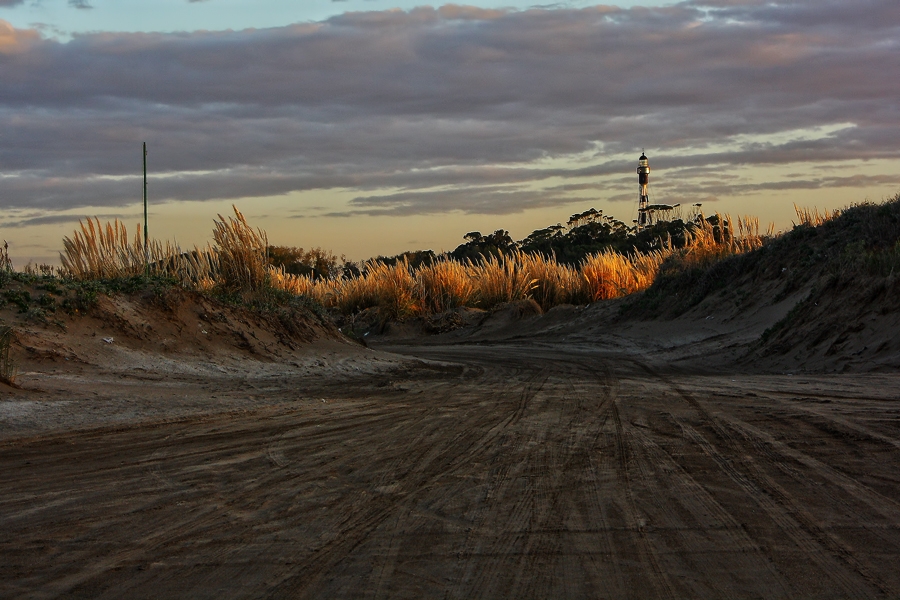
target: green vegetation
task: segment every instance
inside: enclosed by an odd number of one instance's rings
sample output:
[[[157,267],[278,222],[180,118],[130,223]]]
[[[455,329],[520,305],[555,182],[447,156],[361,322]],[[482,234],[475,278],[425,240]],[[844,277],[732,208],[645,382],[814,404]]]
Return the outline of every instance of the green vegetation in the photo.
[[[343,276],[346,269],[351,269],[355,266],[348,262],[344,256],[339,257],[321,248],[314,248],[307,250],[298,247],[276,246],[268,246],[267,250],[269,263],[277,269],[281,269],[286,274],[307,276],[316,279],[328,279]]]

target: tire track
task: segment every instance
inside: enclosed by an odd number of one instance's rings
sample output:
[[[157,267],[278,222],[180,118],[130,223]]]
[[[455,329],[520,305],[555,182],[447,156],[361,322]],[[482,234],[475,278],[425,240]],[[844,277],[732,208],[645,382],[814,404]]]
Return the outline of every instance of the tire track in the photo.
[[[382,525],[396,512],[411,511],[410,506],[416,502],[421,492],[466,465],[485,451],[490,449],[492,442],[521,417],[529,399],[535,392],[534,379],[542,376],[541,372],[530,374],[514,410],[482,435],[460,449],[459,434],[450,439],[444,438],[424,456],[413,461],[415,467],[397,481],[398,487],[394,494],[404,497],[398,500],[368,500],[365,516],[345,520],[340,526],[340,534],[336,539],[317,549],[315,555],[302,571],[294,574],[271,588],[270,594],[276,596],[286,593],[293,595],[306,595],[329,570],[333,569],[341,559],[351,554],[364,543],[369,534]],[[392,543],[382,561],[376,568],[377,575],[372,588],[376,596],[383,593],[388,577],[395,569],[399,547]],[[446,454],[452,457],[436,468],[431,467],[436,459]]]
[[[660,510],[671,514],[669,502],[674,501],[688,510],[701,529],[726,536],[717,547],[728,548],[730,561],[737,561],[737,565],[729,564],[730,569],[740,566],[740,572],[754,573],[753,581],[764,588],[755,592],[766,599],[780,598],[791,598],[790,587],[768,559],[763,548],[750,536],[735,517],[709,494],[705,488],[688,472],[681,467],[670,453],[658,445],[647,435],[635,428],[634,433],[647,453],[649,461],[672,473],[677,473],[678,477],[666,477],[675,489],[665,499],[657,498],[656,506]],[[729,596],[730,581],[720,588],[712,587],[715,594],[723,598]],[[715,557],[705,557],[701,555],[699,559],[708,563]],[[769,578],[762,580],[757,573],[767,573]],[[712,569],[697,569],[707,572]],[[669,522],[677,522],[674,517]]]
[[[797,402],[792,402],[778,395],[773,394],[773,398],[790,409],[804,412],[839,425],[846,429],[865,436],[873,440],[892,446],[896,449],[900,450],[900,440],[873,430],[858,423],[855,423],[832,412],[807,406]]]
[[[230,597],[447,597],[452,598],[745,597],[836,596],[855,597],[896,596],[897,577],[887,571],[897,560],[899,503],[887,492],[889,479],[868,488],[847,467],[858,459],[831,462],[816,451],[830,439],[810,427],[810,447],[781,437],[791,420],[764,421],[744,416],[749,401],[740,396],[720,401],[678,390],[680,380],[664,378],[619,353],[506,344],[412,349],[410,353],[465,365],[404,371],[399,389],[380,379],[301,385],[338,401],[282,405],[177,422],[123,425],[107,431],[48,436],[1,446],[0,524],[7,535],[0,548],[0,596],[166,597],[179,594]],[[852,533],[823,524],[823,518],[853,508]],[[301,384],[285,378],[270,393],[288,400]],[[884,405],[863,399],[854,409],[889,415]],[[878,540],[885,546],[855,550],[843,540]],[[894,461],[893,446],[878,456]],[[212,386],[218,397],[232,393]],[[876,473],[889,473],[890,462]]]
[[[732,480],[752,498],[793,542],[849,597],[866,598],[873,597],[870,585],[886,596],[889,592],[888,586],[862,565],[842,543],[820,527],[813,516],[798,504],[786,490],[765,473],[752,457],[744,452],[718,418],[705,409],[695,398],[645,363],[633,361],[643,369],[663,382],[695,410],[737,459],[731,459],[724,455],[696,429],[681,419],[675,418],[687,437],[700,446]],[[868,584],[865,588],[859,585],[859,581],[847,572],[848,568]]]
[[[816,563],[824,575],[830,579],[843,590],[846,597],[863,598],[872,598],[871,590],[860,586],[857,580],[850,576],[845,567],[833,556],[832,551],[871,584],[865,571],[845,548],[832,540],[815,522],[809,514],[800,510],[783,488],[754,468],[751,477],[735,467],[734,462],[723,455],[695,429],[686,423],[681,423],[687,436],[700,446],[708,456],[714,460],[724,472],[752,498],[778,526],[804,553],[809,559]],[[876,584],[882,592],[886,591]]]
[[[637,508],[631,480],[629,464],[629,448],[627,440],[627,434],[622,424],[619,407],[619,402],[617,398],[611,405],[611,412],[615,430],[615,439],[618,462],[618,474],[620,482],[623,487],[627,511],[627,519],[631,528],[637,533],[637,540],[640,547],[639,552],[643,563],[647,565],[651,572],[651,581],[656,597],[665,598],[672,598],[676,597],[668,577],[661,568],[655,551],[648,538],[644,523]]]
[[[889,523],[900,523],[900,502],[881,494],[855,479],[811,456],[793,448],[764,431],[734,416],[722,415],[721,420],[738,433],[761,453],[769,457],[769,461],[786,474],[807,484],[813,482],[801,471],[787,467],[785,457],[808,468],[825,479],[830,483],[883,517]]]

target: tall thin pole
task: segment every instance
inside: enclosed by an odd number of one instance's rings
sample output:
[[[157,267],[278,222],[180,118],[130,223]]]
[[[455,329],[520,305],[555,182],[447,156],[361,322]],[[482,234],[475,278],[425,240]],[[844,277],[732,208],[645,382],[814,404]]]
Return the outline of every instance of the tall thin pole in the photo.
[[[143,144],[143,197],[144,219],[144,243],[145,265],[145,274],[149,276],[150,271],[149,260],[148,227],[148,212],[147,189],[147,146],[145,141]]]

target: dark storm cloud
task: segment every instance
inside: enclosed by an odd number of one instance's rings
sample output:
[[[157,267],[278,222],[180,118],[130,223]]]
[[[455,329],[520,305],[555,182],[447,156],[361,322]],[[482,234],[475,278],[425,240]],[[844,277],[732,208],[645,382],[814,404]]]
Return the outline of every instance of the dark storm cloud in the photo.
[[[135,198],[139,164],[140,141],[149,142],[153,197],[161,199],[205,199],[276,195],[298,190],[345,188],[373,191],[351,202],[351,210],[405,214],[457,209],[470,212],[505,212],[566,201],[558,180],[621,174],[624,186],[634,162],[605,158],[653,147],[655,168],[701,169],[713,165],[765,165],[898,157],[900,77],[900,4],[896,0],[767,2],[710,0],[654,9],[599,6],[582,9],[503,11],[460,6],[346,14],[326,21],[265,30],[163,34],[91,34],[63,43],[0,24],[0,206],[54,209],[93,205],[115,206]],[[819,140],[760,141],[760,136],[850,123]],[[678,193],[709,194],[702,175],[685,171]],[[542,168],[537,161],[582,153],[583,166]],[[506,188],[543,182],[555,189],[539,192]],[[720,180],[719,196],[741,191],[736,183]]]

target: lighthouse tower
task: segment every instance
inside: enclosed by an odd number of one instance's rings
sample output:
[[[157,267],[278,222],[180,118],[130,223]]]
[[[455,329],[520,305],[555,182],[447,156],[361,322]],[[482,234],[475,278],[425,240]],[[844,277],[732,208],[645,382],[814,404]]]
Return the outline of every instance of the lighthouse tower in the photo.
[[[650,171],[648,159],[643,152],[639,158],[639,165],[637,168],[640,188],[639,193],[640,195],[639,200],[638,219],[637,221],[638,231],[647,226],[648,220],[647,209],[649,202],[648,188],[649,182],[649,175]]]

